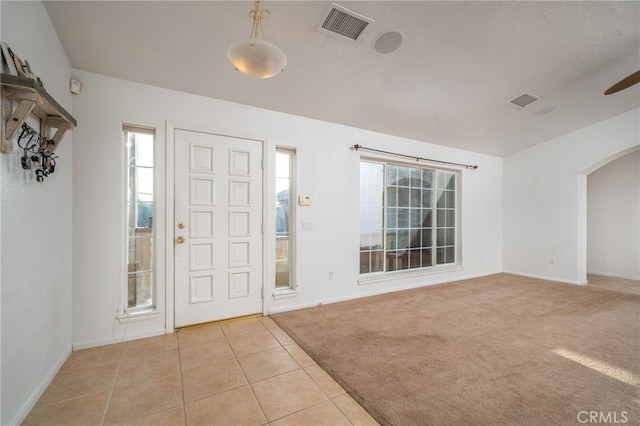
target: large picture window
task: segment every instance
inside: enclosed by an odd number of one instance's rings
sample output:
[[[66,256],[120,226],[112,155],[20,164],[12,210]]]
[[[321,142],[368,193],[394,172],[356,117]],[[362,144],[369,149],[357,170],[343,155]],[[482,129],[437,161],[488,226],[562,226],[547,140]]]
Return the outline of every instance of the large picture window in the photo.
[[[360,274],[433,267],[437,265],[456,263],[456,172],[370,161],[360,161]]]

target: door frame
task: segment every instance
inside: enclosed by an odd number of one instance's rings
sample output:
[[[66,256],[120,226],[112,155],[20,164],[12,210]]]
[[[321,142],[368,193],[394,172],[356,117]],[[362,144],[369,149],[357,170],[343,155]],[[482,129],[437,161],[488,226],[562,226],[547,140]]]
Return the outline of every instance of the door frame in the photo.
[[[262,297],[262,313],[265,314],[265,295],[266,240],[264,230],[264,224],[266,212],[266,185],[264,161],[265,157],[265,151],[267,144],[265,139],[251,135],[241,134],[237,132],[208,125],[167,120],[165,131],[166,140],[165,153],[165,215],[166,219],[165,246],[165,320],[165,328],[168,333],[173,333],[175,329],[175,250],[174,237],[175,209],[175,131],[181,130],[206,133],[228,137],[250,140],[260,142],[262,147],[261,161],[262,179],[262,261],[261,275],[262,287],[261,291]]]

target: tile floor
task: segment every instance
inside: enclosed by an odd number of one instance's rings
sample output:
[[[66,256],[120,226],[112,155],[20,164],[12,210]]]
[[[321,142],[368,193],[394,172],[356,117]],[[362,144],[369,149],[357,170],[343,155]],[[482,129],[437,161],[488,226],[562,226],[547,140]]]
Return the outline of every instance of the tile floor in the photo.
[[[359,404],[352,398],[268,317],[252,317],[179,330],[173,334],[82,350],[73,352],[22,425],[115,425],[124,424],[147,425],[228,425],[373,425],[377,424]]]

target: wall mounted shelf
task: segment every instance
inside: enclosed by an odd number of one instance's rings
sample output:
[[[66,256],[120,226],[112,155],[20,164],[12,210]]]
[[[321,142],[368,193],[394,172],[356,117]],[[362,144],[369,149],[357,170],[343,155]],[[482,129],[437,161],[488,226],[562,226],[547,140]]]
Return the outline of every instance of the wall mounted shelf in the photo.
[[[51,139],[52,143],[48,146],[48,151],[53,152],[57,148],[65,133],[77,126],[76,120],[34,79],[2,73],[0,79],[2,94],[2,152],[7,153],[13,152],[13,139],[31,113],[40,118],[40,133],[48,137],[50,129],[57,129]],[[18,104],[14,110],[13,102]]]

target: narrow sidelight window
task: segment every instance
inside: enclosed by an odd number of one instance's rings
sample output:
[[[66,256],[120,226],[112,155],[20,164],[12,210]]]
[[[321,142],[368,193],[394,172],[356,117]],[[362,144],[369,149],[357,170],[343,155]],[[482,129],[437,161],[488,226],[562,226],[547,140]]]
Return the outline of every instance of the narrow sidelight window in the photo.
[[[293,281],[293,258],[294,228],[292,220],[294,215],[295,198],[293,181],[295,162],[295,151],[282,148],[277,148],[276,153],[275,202],[276,216],[276,266],[276,290],[296,288]]]
[[[125,179],[126,189],[126,227],[127,231],[126,248],[127,279],[126,292],[126,303],[127,311],[132,312],[155,308],[155,293],[153,237],[154,207],[154,129],[130,126],[123,126],[126,155]]]

